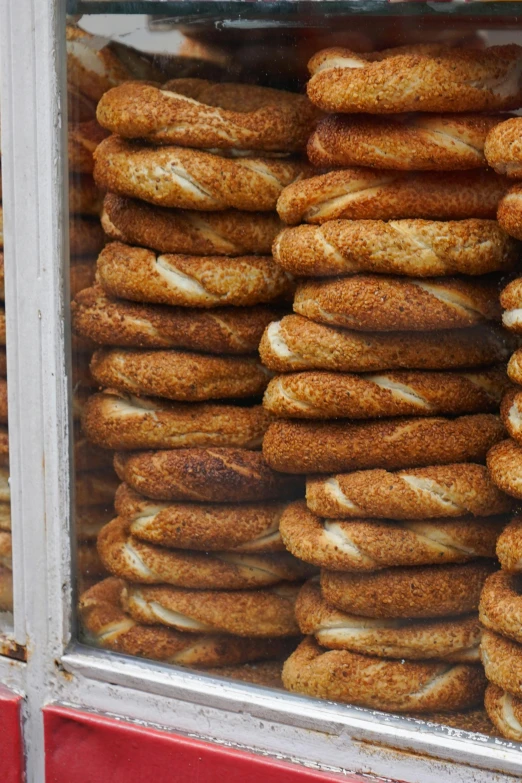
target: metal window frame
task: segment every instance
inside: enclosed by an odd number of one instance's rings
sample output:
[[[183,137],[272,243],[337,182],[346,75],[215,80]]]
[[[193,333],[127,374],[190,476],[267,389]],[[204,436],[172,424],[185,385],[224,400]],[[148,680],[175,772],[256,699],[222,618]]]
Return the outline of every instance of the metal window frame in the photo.
[[[67,253],[67,178],[62,154],[66,147],[62,100],[65,93],[64,1],[60,0],[4,0],[0,5],[1,97],[7,317],[14,580],[14,642],[27,648],[27,664],[0,657],[0,681],[25,695],[25,723],[28,783],[44,781],[42,706],[53,702],[124,717],[134,721],[331,770],[371,773],[414,783],[439,783],[450,776],[455,783],[499,783],[522,775],[522,754],[517,744],[430,725],[425,722],[389,716],[256,687],[90,649],[72,641],[72,609],[70,511],[70,423],[65,319],[67,288],[64,284]]]

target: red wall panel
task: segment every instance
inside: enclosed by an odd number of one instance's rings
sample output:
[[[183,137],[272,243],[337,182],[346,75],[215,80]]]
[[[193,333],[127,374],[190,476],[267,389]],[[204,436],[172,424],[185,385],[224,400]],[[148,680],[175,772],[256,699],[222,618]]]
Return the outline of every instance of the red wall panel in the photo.
[[[23,783],[23,747],[21,729],[21,697],[0,685],[0,783]]]
[[[292,764],[286,763],[165,732],[58,706],[51,706],[44,709],[46,757],[46,783],[154,783],[268,783],[340,783],[368,783],[368,778],[322,773]]]

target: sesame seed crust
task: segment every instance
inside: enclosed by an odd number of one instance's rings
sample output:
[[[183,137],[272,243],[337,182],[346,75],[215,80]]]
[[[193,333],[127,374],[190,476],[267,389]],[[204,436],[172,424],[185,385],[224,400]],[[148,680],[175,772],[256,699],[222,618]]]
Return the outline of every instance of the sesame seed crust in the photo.
[[[522,145],[521,140],[522,120],[519,116],[502,122],[490,130],[487,137],[484,150],[488,164],[500,174],[517,179],[522,177]]]
[[[481,655],[488,680],[517,698],[522,698],[521,680],[522,676],[522,646],[515,642],[491,630],[485,628],[481,645]]]
[[[513,440],[507,439],[499,442],[492,446],[487,455],[487,466],[492,479],[502,491],[518,499],[522,499],[522,448]]]
[[[480,601],[479,616],[483,625],[489,629],[522,645],[522,597],[521,593],[522,581],[518,572],[510,573],[504,569],[491,575],[485,582]],[[507,530],[506,536],[500,547],[501,552],[513,534],[520,534],[520,524],[513,528]]]
[[[485,705],[487,713],[496,728],[504,737],[517,741],[522,741],[522,699],[517,698],[504,691],[496,685],[489,684],[486,690],[485,697]]]
[[[500,225],[506,232],[517,239],[522,240],[522,185],[514,184],[500,200],[498,205],[497,218]]]

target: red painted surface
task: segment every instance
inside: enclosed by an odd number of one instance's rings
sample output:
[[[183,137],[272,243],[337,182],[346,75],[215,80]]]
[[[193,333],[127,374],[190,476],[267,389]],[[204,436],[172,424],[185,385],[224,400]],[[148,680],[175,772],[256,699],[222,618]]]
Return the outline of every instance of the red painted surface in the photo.
[[[21,728],[21,697],[0,685],[0,783],[23,783],[23,748]]]
[[[44,709],[46,760],[46,783],[146,783],[231,783],[340,783],[368,783],[368,778],[318,772],[298,765],[282,762],[165,732],[68,708],[51,706]]]

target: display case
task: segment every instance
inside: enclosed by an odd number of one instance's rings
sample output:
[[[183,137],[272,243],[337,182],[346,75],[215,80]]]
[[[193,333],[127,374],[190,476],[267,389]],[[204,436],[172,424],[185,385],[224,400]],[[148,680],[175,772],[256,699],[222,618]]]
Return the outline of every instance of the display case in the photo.
[[[280,780],[380,779],[424,783],[444,778],[492,783],[522,776],[519,592],[520,418],[516,391],[522,218],[518,211],[522,128],[522,4],[509,2],[292,2],[21,1],[1,8],[3,193],[14,618],[4,629],[0,682],[21,695],[28,781],[143,779],[154,759],[157,780],[170,779],[169,759],[175,756],[184,775],[198,762],[202,780],[226,775]]]

